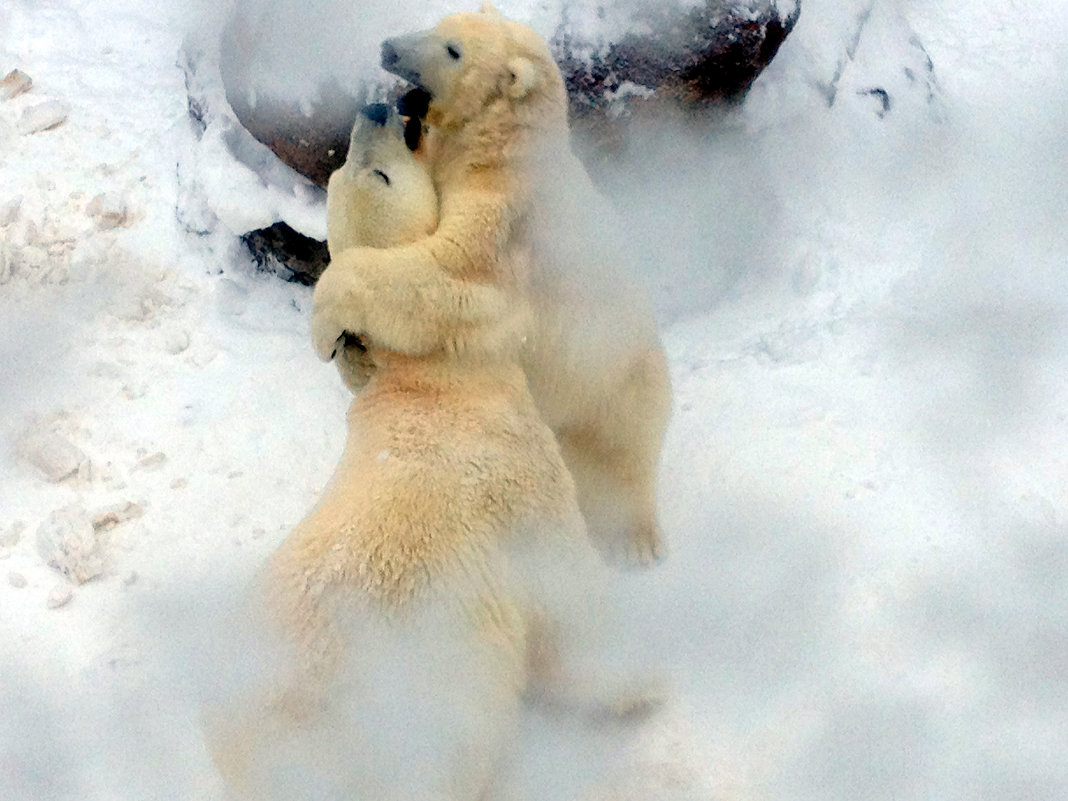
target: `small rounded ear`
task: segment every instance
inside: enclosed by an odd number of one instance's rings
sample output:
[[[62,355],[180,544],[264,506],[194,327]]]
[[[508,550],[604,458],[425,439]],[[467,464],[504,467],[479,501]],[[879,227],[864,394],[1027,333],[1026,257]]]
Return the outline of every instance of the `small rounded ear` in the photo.
[[[498,17],[502,16],[500,13],[491,2],[484,2],[480,9],[480,13]]]
[[[528,94],[537,82],[537,68],[530,60],[520,57],[515,57],[508,62],[509,78],[508,95],[514,99],[519,99]]]

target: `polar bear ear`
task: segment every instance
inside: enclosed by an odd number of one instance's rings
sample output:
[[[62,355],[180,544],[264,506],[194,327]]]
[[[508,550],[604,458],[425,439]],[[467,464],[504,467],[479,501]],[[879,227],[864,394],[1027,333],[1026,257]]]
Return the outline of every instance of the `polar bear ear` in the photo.
[[[496,17],[501,17],[501,14],[491,2],[484,2],[480,9],[480,13]]]
[[[508,62],[509,78],[508,95],[514,99],[520,99],[529,93],[534,87],[537,81],[537,68],[530,60],[520,57],[515,57]]]

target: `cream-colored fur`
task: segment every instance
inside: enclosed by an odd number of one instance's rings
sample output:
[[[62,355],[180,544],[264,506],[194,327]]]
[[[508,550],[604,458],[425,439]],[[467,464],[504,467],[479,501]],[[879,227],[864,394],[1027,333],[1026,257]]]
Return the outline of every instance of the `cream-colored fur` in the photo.
[[[374,367],[348,413],[348,437],[340,464],[318,504],[271,557],[253,586],[247,625],[263,637],[241,650],[255,666],[208,718],[214,757],[232,794],[245,800],[312,798],[354,801],[479,801],[491,779],[495,763],[512,735],[524,692],[555,702],[623,710],[650,700],[647,688],[605,664],[596,651],[604,611],[599,592],[605,568],[587,539],[573,484],[552,432],[542,423],[517,360],[521,332],[513,332],[510,346],[503,335],[487,353],[441,349],[415,357],[368,344],[366,357]],[[354,133],[352,162],[330,187],[331,194],[345,190],[349,219],[375,241],[400,243],[422,235],[434,212],[434,193],[416,188],[420,174],[410,153],[392,146],[402,129],[394,117],[382,128],[364,119]],[[331,226],[338,217],[337,196],[331,198]]]
[[[663,548],[656,521],[655,492],[657,461],[670,409],[670,390],[666,362],[651,313],[618,273],[617,242],[578,225],[577,220],[604,219],[611,214],[570,149],[564,84],[544,42],[533,32],[489,10],[447,17],[430,31],[394,39],[384,45],[384,65],[430,91],[428,158],[440,201],[440,225],[434,234],[394,249],[331,247],[333,260],[316,287],[312,325],[316,348],[322,358],[331,358],[342,332],[365,335],[395,350],[419,355],[443,347],[455,351],[492,353],[519,309],[533,309],[535,323],[524,346],[523,363],[537,407],[556,435],[578,488],[579,501],[594,541],[611,560],[643,565],[658,559]]]

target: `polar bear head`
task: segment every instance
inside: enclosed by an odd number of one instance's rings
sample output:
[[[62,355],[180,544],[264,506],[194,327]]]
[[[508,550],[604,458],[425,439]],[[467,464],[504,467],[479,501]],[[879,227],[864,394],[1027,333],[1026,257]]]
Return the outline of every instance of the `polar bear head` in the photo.
[[[431,121],[437,124],[461,125],[472,120],[500,114],[508,108],[513,113],[504,117],[539,127],[566,124],[566,93],[561,75],[544,40],[532,30],[505,18],[487,3],[479,13],[459,13],[446,17],[434,28],[386,40],[382,46],[382,66],[388,71],[426,90],[430,96]]]
[[[406,131],[404,120],[395,110],[383,104],[372,104],[363,109],[353,128],[346,163],[331,178],[328,187],[328,233],[329,247],[332,254],[354,246],[391,247],[410,243],[433,233],[438,224],[438,200],[434,185],[424,166],[417,161],[410,148],[412,132]]]

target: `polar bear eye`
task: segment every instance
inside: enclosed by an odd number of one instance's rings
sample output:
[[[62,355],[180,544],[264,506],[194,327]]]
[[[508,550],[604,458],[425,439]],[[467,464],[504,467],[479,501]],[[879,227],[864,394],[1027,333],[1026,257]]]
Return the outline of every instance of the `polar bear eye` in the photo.
[[[385,183],[388,187],[391,184],[389,176],[386,173],[379,169],[374,169],[372,174],[379,176]]]
[[[461,52],[459,46],[454,43],[450,43],[446,45],[446,49],[450,57],[455,60],[459,60],[461,57]]]

